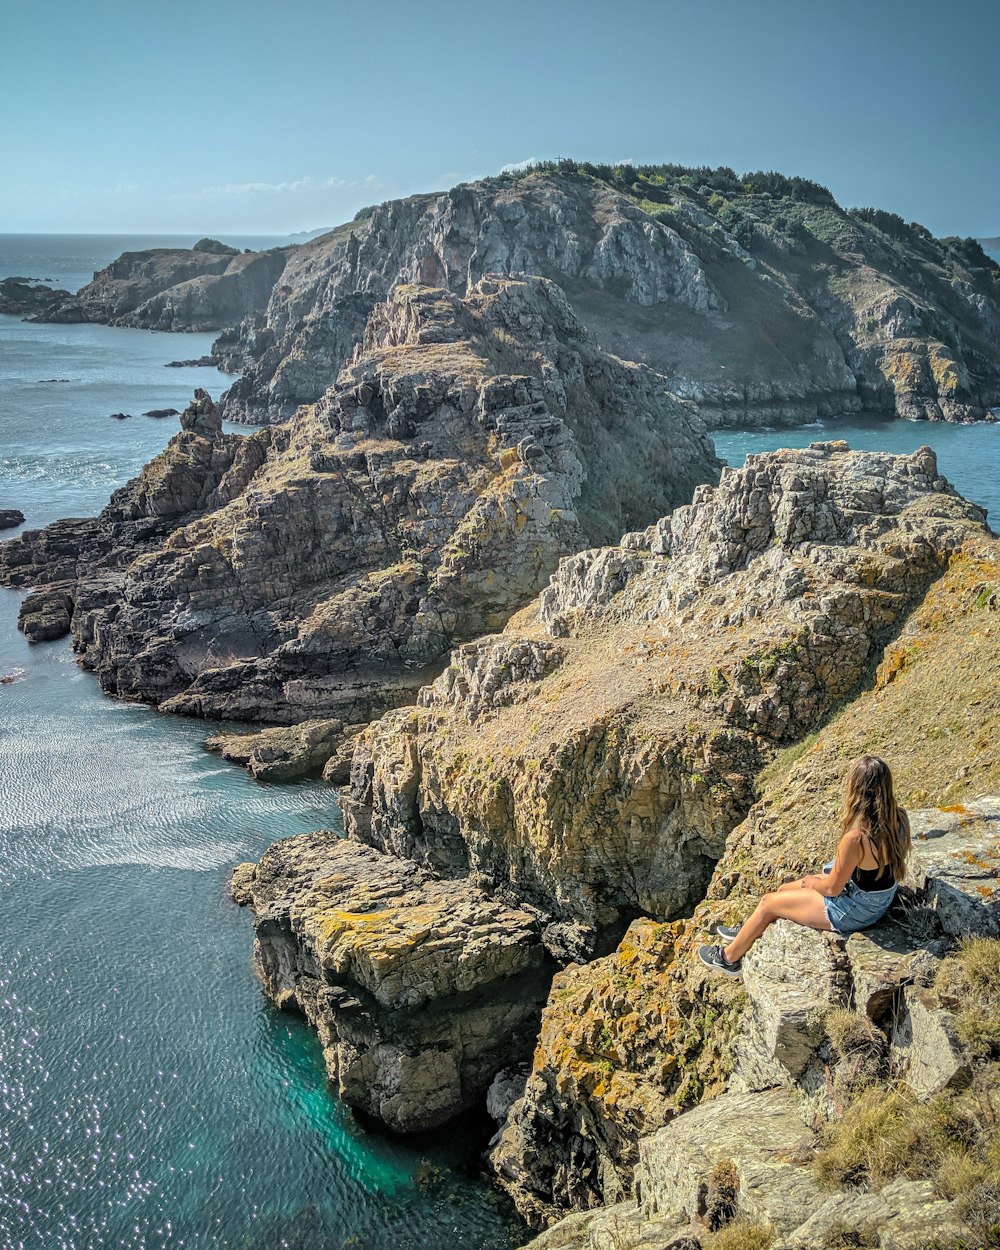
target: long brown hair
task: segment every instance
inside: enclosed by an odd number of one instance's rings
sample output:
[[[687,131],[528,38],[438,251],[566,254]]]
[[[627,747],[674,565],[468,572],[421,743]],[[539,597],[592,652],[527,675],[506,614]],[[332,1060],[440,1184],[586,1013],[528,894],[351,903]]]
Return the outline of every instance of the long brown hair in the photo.
[[[855,828],[860,828],[867,836],[880,867],[890,866],[894,881],[900,882],[905,874],[906,859],[911,843],[910,826],[907,812],[896,803],[891,772],[887,764],[878,756],[864,755],[853,762],[845,781],[841,836]]]

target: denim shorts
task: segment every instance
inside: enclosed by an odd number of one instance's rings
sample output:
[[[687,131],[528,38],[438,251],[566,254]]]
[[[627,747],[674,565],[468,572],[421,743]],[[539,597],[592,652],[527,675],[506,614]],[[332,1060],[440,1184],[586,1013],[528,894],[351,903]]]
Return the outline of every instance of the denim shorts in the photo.
[[[880,920],[894,899],[897,889],[896,884],[887,889],[876,891],[864,891],[852,880],[848,880],[841,894],[834,897],[824,897],[823,902],[827,918],[835,931],[844,934],[867,928]],[[832,860],[823,869],[824,873],[831,872],[833,865]]]

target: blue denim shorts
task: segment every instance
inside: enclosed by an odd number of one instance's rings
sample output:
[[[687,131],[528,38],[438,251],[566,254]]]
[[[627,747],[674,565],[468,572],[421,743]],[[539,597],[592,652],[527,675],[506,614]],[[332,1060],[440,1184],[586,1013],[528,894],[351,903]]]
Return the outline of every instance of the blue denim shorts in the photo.
[[[868,891],[860,889],[852,880],[848,880],[841,895],[823,898],[824,907],[828,920],[835,931],[842,934],[854,932],[868,927],[880,920],[894,899],[897,889],[896,884],[886,890]],[[832,860],[823,869],[824,873],[831,872],[833,865]]]

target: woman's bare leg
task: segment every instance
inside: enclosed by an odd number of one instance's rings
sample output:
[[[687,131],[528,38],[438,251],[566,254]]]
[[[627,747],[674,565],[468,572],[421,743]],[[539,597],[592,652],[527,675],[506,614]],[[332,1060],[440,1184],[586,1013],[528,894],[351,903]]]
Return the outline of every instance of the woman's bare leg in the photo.
[[[743,925],[736,936],[723,952],[728,962],[735,962],[745,954],[771,923],[780,918],[790,919],[804,926],[820,930],[831,931],[832,927],[826,915],[822,896],[814,890],[807,888],[795,888],[767,894],[762,898],[754,912]]]

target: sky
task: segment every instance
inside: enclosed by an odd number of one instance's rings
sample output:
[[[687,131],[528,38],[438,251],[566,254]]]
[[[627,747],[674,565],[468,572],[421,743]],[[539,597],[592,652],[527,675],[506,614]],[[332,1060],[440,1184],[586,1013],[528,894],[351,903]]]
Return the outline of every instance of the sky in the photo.
[[[825,183],[844,206],[875,205],[920,222],[937,234],[1000,235],[1000,116],[995,69],[1000,48],[1000,0],[630,0],[77,0],[4,0],[0,19],[0,232],[285,234],[340,224],[365,205],[474,179],[526,161],[564,156],[596,161],[673,162],[781,170]]]

